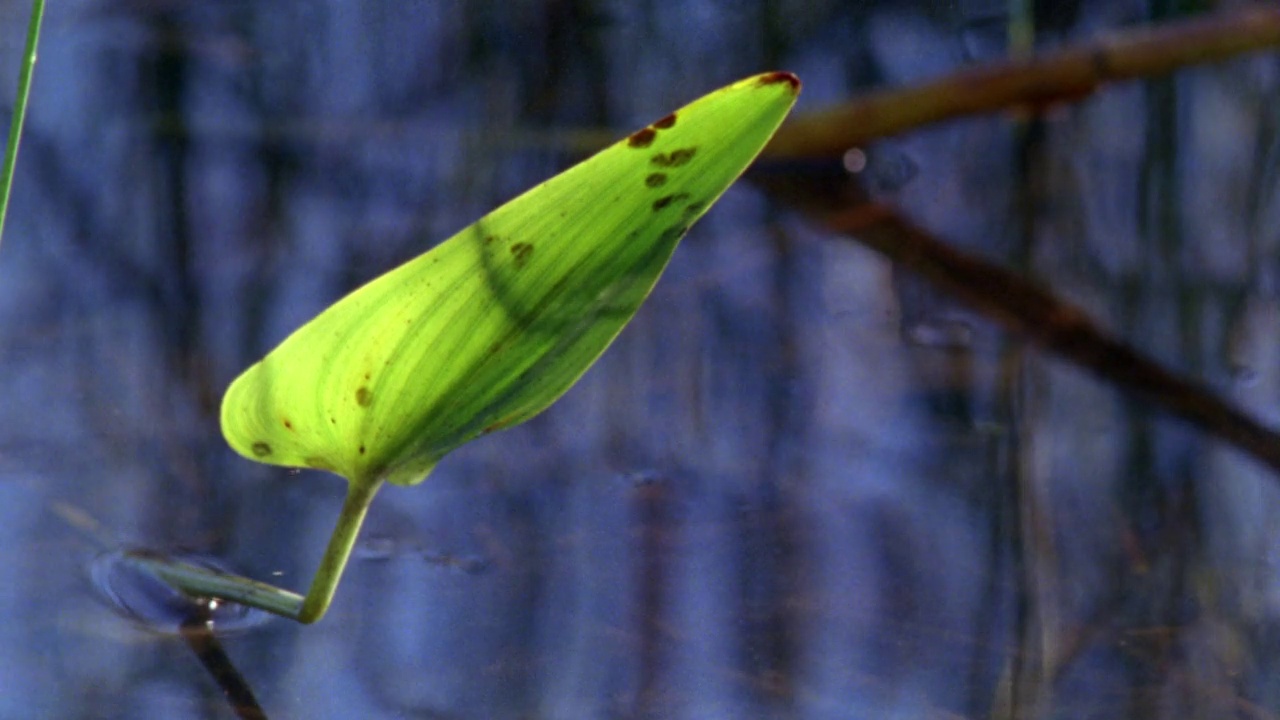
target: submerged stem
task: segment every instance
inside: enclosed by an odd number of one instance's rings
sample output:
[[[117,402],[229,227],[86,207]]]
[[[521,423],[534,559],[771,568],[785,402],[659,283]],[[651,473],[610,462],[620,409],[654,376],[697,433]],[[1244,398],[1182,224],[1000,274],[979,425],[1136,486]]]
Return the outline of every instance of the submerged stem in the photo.
[[[308,624],[320,620],[330,605],[372,500],[381,484],[376,481],[372,483],[351,482],[335,529],[306,596],[248,578],[176,560],[148,551],[132,551],[124,554],[124,558],[189,596],[226,600]]]

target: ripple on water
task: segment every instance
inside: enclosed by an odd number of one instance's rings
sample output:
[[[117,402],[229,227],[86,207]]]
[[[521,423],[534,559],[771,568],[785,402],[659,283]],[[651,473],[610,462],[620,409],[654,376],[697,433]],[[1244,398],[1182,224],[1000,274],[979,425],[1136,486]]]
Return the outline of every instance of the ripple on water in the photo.
[[[178,634],[184,623],[207,621],[220,633],[233,632],[258,625],[270,618],[269,613],[234,603],[207,598],[195,598],[182,593],[128,560],[139,555],[163,556],[221,572],[231,572],[225,565],[209,557],[191,554],[165,554],[133,548],[122,548],[99,555],[91,566],[92,583],[99,598],[120,615],[153,631],[170,634]]]

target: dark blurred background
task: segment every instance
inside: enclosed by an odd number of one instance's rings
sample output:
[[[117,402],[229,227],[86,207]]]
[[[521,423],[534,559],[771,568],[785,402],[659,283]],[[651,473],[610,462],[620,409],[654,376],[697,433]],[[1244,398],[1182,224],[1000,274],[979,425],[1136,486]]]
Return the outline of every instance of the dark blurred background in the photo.
[[[272,718],[1280,718],[1280,488],[1273,474],[1126,394],[1037,351],[851,239],[829,234],[749,182],[740,184],[691,232],[647,305],[583,382],[540,418],[459,449],[420,487],[382,492],[330,615],[312,628],[274,619],[226,637],[227,651]],[[253,466],[226,448],[216,424],[220,393],[238,372],[347,290],[413,256],[572,162],[581,131],[607,129],[620,136],[729,81],[769,69],[793,70],[806,82],[798,112],[977,64],[1183,15],[1243,6],[1226,0],[726,0],[296,1],[60,0],[50,3],[0,269],[0,618],[0,718],[232,718],[219,690],[180,640],[118,616],[95,588],[89,565],[101,550],[130,545],[205,553],[254,578],[305,590],[337,514],[343,482],[333,476]],[[855,181],[952,244],[1025,275],[1085,308],[1102,326],[1270,421],[1280,420],[1280,59],[1272,53],[1109,87],[1079,104],[951,122],[870,144]],[[29,3],[0,1],[0,104],[10,106]],[[840,180],[841,156],[786,172]]]

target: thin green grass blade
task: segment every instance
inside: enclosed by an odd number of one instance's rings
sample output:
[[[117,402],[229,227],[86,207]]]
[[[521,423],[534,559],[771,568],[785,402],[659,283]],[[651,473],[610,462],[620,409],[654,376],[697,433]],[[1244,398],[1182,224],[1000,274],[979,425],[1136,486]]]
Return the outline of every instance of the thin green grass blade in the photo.
[[[222,430],[231,446],[250,459],[272,464],[326,469],[363,485],[385,480],[401,485],[421,482],[442,456],[471,439],[531,418],[564,393],[592,364],[634,314],[656,282],[681,237],[754,159],[794,104],[800,82],[789,73],[771,73],[742,80],[702,98],[521,195],[428,252],[354,291],[302,327],[230,385],[222,405]]]
[[[37,56],[37,50],[45,4],[44,0],[33,0],[29,21],[22,63],[19,75],[18,85],[3,162],[0,168],[0,238],[2,238],[7,216],[19,146],[26,115],[32,79]]]

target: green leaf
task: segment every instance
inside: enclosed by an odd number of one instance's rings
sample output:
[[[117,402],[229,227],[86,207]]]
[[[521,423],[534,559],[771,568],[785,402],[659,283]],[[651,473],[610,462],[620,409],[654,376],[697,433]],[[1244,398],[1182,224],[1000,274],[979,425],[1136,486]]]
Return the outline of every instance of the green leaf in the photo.
[[[793,105],[801,85],[790,73],[770,73],[742,80],[697,100],[514,199],[430,251],[359,288],[307,323],[231,384],[222,404],[222,430],[234,450],[258,462],[330,470],[359,485],[419,483],[445,454],[477,436],[524,421],[546,408],[583,374],[636,312],[664,269],[680,238],[756,157]]]

